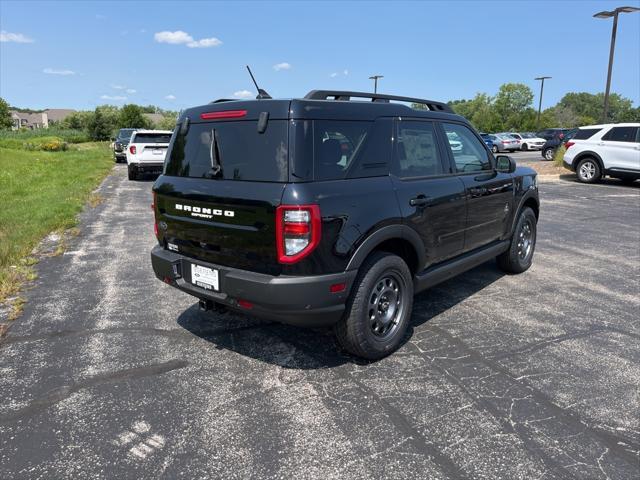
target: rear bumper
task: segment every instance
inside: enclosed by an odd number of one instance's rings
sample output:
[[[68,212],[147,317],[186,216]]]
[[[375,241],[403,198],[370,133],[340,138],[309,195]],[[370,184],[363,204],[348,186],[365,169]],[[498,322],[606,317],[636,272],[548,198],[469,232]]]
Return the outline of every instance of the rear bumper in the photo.
[[[147,172],[156,173],[162,173],[164,162],[157,163],[147,162],[141,163],[143,162],[129,163],[129,167],[135,170],[139,173]]]
[[[250,315],[299,326],[329,326],[335,323],[341,318],[349,292],[358,271],[349,271],[336,274],[308,276],[274,276],[211,264],[190,258],[167,250],[158,245],[151,250],[151,261],[156,277],[177,288],[200,299],[212,301]],[[191,284],[191,262],[219,270],[219,291],[208,290]],[[331,293],[329,287],[338,283],[346,283],[346,289],[338,293]],[[240,299],[254,304],[250,309],[242,308],[237,304]]]

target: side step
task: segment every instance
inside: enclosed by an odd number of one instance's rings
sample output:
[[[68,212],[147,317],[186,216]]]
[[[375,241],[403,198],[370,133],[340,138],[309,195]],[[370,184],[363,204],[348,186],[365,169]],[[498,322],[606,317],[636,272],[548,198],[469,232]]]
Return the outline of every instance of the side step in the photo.
[[[510,240],[505,240],[494,243],[489,246],[465,254],[459,257],[429,268],[414,276],[414,289],[415,293],[425,290],[445,281],[455,276],[488,261],[507,250],[510,244]]]

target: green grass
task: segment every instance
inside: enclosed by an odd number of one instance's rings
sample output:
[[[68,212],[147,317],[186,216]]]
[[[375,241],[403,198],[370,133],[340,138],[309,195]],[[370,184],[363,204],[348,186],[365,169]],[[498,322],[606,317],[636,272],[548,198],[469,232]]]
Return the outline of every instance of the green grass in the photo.
[[[16,131],[8,130],[0,130],[0,146],[6,146],[9,148],[21,148],[22,143],[27,142],[33,142],[42,137],[57,137],[67,143],[78,143],[87,142],[90,140],[86,132],[82,130],[71,129],[67,129],[56,127],[52,127],[45,129],[26,130],[24,129]],[[11,147],[5,143],[6,139],[15,145],[19,145],[16,147]]]
[[[52,231],[60,231],[74,226],[77,221],[77,216],[89,198],[91,193],[113,167],[111,151],[106,143],[79,144],[75,150],[57,152],[29,151],[0,147],[0,188],[2,203],[0,210],[0,302],[18,292],[20,284],[34,276],[30,266],[33,262],[28,256],[41,239]]]

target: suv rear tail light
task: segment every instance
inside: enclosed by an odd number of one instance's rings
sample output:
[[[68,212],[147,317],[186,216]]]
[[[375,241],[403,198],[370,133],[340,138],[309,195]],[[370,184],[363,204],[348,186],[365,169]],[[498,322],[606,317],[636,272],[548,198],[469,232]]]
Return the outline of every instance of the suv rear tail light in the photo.
[[[575,144],[575,142],[567,141],[565,144],[565,149],[568,149]]]
[[[206,120],[214,119],[237,118],[241,118],[247,115],[247,110],[228,110],[230,111],[207,112],[200,114],[201,119]]]
[[[131,145],[129,148],[130,153],[134,155],[136,154],[136,147],[135,145]]]
[[[278,262],[285,264],[289,264],[297,262],[309,255],[318,246],[321,235],[321,219],[319,205],[282,205],[276,208],[276,238]]]

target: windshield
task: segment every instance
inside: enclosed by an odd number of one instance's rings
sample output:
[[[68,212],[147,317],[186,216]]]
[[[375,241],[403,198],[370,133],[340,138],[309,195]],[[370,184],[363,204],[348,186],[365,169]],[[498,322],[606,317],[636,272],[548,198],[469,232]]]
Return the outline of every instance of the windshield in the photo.
[[[132,134],[134,131],[133,129],[126,130],[122,129],[124,130],[120,130],[118,134],[118,139],[127,140],[128,140],[131,138]]]

